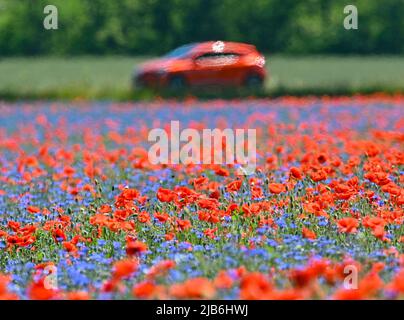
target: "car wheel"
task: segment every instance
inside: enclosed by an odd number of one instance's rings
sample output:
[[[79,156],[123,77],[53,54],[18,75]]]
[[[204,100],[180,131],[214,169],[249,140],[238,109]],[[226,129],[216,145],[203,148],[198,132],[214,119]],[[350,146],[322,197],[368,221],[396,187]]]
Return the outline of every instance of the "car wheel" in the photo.
[[[259,89],[263,87],[264,80],[263,79],[263,78],[258,75],[253,74],[248,76],[247,77],[245,80],[245,87],[251,89]]]
[[[186,88],[188,86],[184,77],[180,75],[176,75],[171,77],[170,77],[168,81],[168,88],[174,90],[182,90]]]

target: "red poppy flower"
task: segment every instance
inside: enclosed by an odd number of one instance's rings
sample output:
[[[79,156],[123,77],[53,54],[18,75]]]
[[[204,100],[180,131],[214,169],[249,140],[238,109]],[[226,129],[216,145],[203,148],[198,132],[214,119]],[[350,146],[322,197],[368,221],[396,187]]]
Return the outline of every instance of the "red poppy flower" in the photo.
[[[321,170],[317,170],[310,173],[310,178],[315,182],[317,182],[322,181],[327,179],[327,172],[323,169],[319,169]]]
[[[171,232],[167,233],[165,236],[165,240],[168,241],[173,240],[175,236],[175,234]]]
[[[379,217],[375,217],[366,216],[363,220],[363,226],[374,229],[374,228],[379,227],[384,227],[386,224],[385,220]]]
[[[230,289],[233,285],[234,281],[233,280],[228,274],[226,271],[222,270],[217,275],[214,280],[214,284],[217,288],[222,289]]]
[[[7,242],[12,245],[17,245],[21,247],[25,247],[30,245],[34,243],[36,241],[36,237],[31,235],[21,236],[17,236],[13,235],[15,236],[8,236],[7,238]]]
[[[359,225],[359,223],[357,219],[349,217],[348,217],[338,220],[338,227],[340,232],[347,233],[356,233]]]
[[[340,289],[336,291],[333,296],[333,299],[338,300],[360,300],[365,299],[365,297],[362,291],[360,290],[344,289]]]
[[[398,293],[403,294],[404,294],[404,268],[403,268],[394,276],[393,280],[389,283],[388,288]]]
[[[311,230],[305,227],[303,227],[302,230],[303,237],[314,240],[315,239],[317,238],[315,232],[314,232]]]
[[[203,234],[209,238],[213,239],[215,236],[215,234],[217,230],[217,228],[213,228],[213,229],[208,228],[204,230],[203,233]]]
[[[72,167],[70,166],[66,166],[63,171],[63,172],[66,176],[70,176],[75,175],[73,174],[77,171]]]
[[[175,284],[171,286],[170,290],[170,294],[176,298],[183,299],[209,299],[214,297],[216,293],[215,287],[211,281],[205,278],[199,277],[201,278],[194,278],[187,280],[181,284]]]
[[[106,204],[103,205],[98,209],[99,213],[105,214],[106,213],[111,213],[112,211],[112,209],[110,205]]]
[[[241,280],[240,287],[240,299],[252,300],[267,299],[271,294],[273,290],[273,285],[263,274],[256,272],[252,273],[249,273],[243,276]]]
[[[15,294],[8,291],[8,285],[10,282],[11,281],[11,277],[0,273],[0,300],[18,300],[18,296]]]
[[[157,220],[163,223],[167,221],[169,219],[169,215],[166,213],[155,213],[154,216]]]
[[[63,242],[63,246],[66,250],[67,252],[74,253],[78,251],[77,247],[72,243],[70,242],[65,242],[67,241]]]
[[[291,177],[292,175],[293,177],[298,180],[302,179],[303,175],[301,170],[299,168],[293,167],[290,170]]]
[[[209,194],[209,198],[216,199],[218,200],[220,197],[220,192],[219,190],[215,190]]]
[[[242,182],[241,180],[236,180],[234,181],[229,183],[226,187],[227,191],[232,192],[236,192],[241,188]]]
[[[229,170],[227,170],[223,168],[218,168],[215,172],[217,175],[222,176],[228,176],[230,175],[228,171]]]
[[[230,203],[232,204],[229,204],[226,210],[226,214],[229,215],[231,215],[233,212],[234,211],[238,209],[239,208],[238,204],[234,203]]]
[[[151,219],[150,214],[147,212],[143,211],[139,213],[137,217],[139,222],[142,223],[149,223]]]
[[[116,261],[114,264],[113,269],[113,275],[115,279],[119,279],[127,277],[134,273],[137,269],[138,267],[138,263],[136,260],[130,259],[123,259],[125,260]]]
[[[115,211],[113,215],[116,220],[123,221],[127,219],[128,217],[132,215],[132,212],[129,210],[124,209],[120,210],[119,209]]]
[[[175,200],[176,196],[176,194],[172,191],[168,189],[160,188],[159,188],[157,192],[157,198],[162,202],[170,202]]]
[[[271,193],[275,194],[279,194],[286,191],[286,189],[284,185],[279,183],[273,183],[269,184],[269,189]]]
[[[153,296],[156,292],[157,286],[153,283],[149,281],[144,281],[134,286],[132,292],[135,297],[143,299],[148,299],[153,297]]]
[[[33,214],[40,213],[41,209],[39,207],[33,206],[28,206],[27,209],[28,212]]]
[[[289,276],[289,277],[294,284],[299,287],[304,287],[308,286],[315,278],[316,274],[313,268],[308,267],[304,269],[294,269],[290,271]]]
[[[191,226],[191,222],[188,220],[177,219],[177,224],[181,230],[186,230],[190,228]]]
[[[133,189],[127,188],[129,189],[124,189],[121,194],[120,197],[128,201],[132,201],[137,199],[140,195],[139,191],[135,189]]]
[[[161,276],[167,273],[167,271],[175,267],[176,265],[175,261],[171,260],[164,260],[151,267],[147,275],[150,278],[154,278],[160,276]]]
[[[199,206],[204,209],[214,210],[218,208],[219,203],[217,199],[211,198],[202,198],[204,199],[199,199],[197,202],[198,206]]]
[[[371,272],[366,275],[359,283],[358,286],[358,290],[362,291],[363,295],[367,297],[371,297],[377,294],[377,292],[383,288],[384,284],[384,283],[380,277],[376,272]]]
[[[7,226],[8,224],[8,227],[12,229],[15,233],[16,232],[20,229],[21,225],[19,222],[12,221],[8,221]]]
[[[270,295],[270,299],[277,300],[297,300],[304,299],[305,297],[302,291],[298,289],[287,289],[285,290],[278,291],[273,291]]]
[[[260,213],[262,209],[261,210],[261,205],[258,203],[253,203],[249,205],[248,204],[244,204],[242,207],[243,213],[247,216],[256,215]]]
[[[66,298],[69,300],[89,300],[90,298],[90,294],[88,292],[82,291],[77,291],[73,292],[70,292],[66,294]]]
[[[327,156],[324,154],[319,154],[317,157],[317,161],[322,164],[326,162],[327,160]]]
[[[66,234],[65,233],[62,229],[56,229],[54,230],[53,230],[52,234],[54,238],[55,241],[57,242],[61,240],[61,241],[65,241],[67,238]]]
[[[140,241],[138,241],[128,240],[126,246],[126,252],[129,256],[141,254],[143,252],[147,251],[148,248],[146,244]]]
[[[48,300],[57,298],[58,294],[57,290],[48,287],[45,282],[45,278],[41,278],[38,282],[33,282],[28,288],[28,295],[30,299],[37,300]]]

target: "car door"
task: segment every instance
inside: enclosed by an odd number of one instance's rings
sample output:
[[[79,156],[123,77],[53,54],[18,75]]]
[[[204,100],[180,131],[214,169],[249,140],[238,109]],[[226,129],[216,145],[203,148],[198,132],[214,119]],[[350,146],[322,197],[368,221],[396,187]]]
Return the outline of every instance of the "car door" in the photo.
[[[225,85],[234,84],[238,83],[240,78],[244,72],[242,63],[241,65],[240,62],[241,55],[231,52],[222,53],[220,59],[220,67],[217,71],[217,76],[220,83]]]
[[[190,76],[192,78],[192,82],[197,85],[211,85],[220,84],[223,80],[221,77],[221,73],[223,65],[223,53],[208,52],[200,55],[194,58],[194,67]]]

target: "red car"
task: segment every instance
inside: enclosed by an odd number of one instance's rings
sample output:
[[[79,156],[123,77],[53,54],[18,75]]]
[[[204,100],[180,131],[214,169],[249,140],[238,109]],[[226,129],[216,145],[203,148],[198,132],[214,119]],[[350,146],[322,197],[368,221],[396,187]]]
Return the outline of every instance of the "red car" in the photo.
[[[172,51],[163,57],[146,62],[140,65],[133,75],[133,82],[135,87],[168,87],[172,89],[181,89],[189,86],[210,85],[224,85],[254,87],[258,87],[262,86],[266,78],[265,59],[263,55],[258,52],[254,45],[232,42],[212,41],[185,45]]]

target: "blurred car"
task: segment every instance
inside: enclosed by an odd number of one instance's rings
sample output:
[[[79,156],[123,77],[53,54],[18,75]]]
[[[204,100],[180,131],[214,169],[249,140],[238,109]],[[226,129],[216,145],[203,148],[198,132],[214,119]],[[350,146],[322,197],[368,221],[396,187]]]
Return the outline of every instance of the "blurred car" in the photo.
[[[134,71],[132,80],[135,87],[167,87],[171,89],[182,89],[191,86],[219,85],[228,86],[242,86],[252,88],[262,87],[266,77],[265,62],[265,57],[257,51],[255,46],[247,44],[234,42],[211,41],[184,45],[172,51],[160,58],[148,61],[140,65]]]

